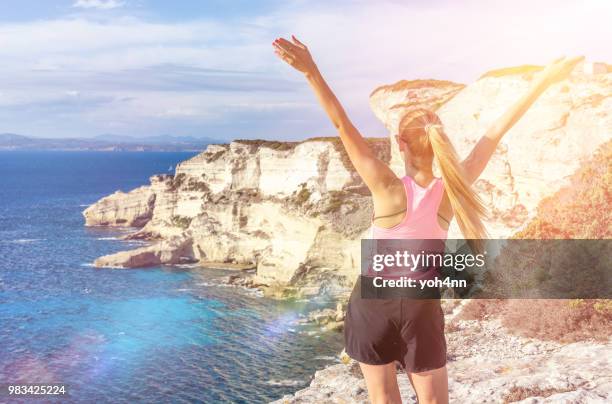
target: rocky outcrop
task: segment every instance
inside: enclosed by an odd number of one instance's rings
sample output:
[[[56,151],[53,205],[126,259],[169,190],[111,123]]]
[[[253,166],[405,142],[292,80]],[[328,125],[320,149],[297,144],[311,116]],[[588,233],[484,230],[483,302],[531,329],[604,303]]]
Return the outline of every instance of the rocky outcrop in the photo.
[[[156,266],[161,264],[172,265],[193,262],[192,243],[192,239],[186,235],[170,237],[151,246],[142,247],[134,250],[121,252],[114,254],[100,257],[94,261],[94,265],[98,267],[132,268]]]
[[[402,80],[396,83],[379,87],[372,92],[370,96],[370,105],[376,115],[383,123],[392,135],[396,132],[399,121],[406,111],[416,107],[424,107],[433,110],[437,110],[465,88],[465,85],[448,81],[440,80]]]
[[[83,211],[86,226],[119,226],[140,227],[145,225],[152,217],[156,194],[147,186],[143,186],[133,190],[128,193],[117,191],[111,195],[103,198]]]
[[[612,378],[610,374],[612,351],[612,343],[579,342],[565,345],[524,338],[508,334],[497,321],[459,321],[453,329],[447,330],[449,385],[450,403],[606,403],[612,399]],[[344,364],[336,364],[317,372],[308,387],[274,402],[278,404],[317,403],[368,403],[366,385],[358,365],[354,360]],[[407,376],[398,370],[398,380],[403,403],[416,403],[416,398]]]
[[[118,192],[85,209],[86,225],[112,224],[130,226],[148,216],[142,228],[127,238],[153,240],[152,245],[131,251],[108,255],[95,261],[95,266],[128,267],[172,264],[182,260],[194,260],[206,265],[226,264],[230,267],[257,267],[253,284],[268,286],[271,293],[287,294],[296,291],[305,294],[345,291],[351,284],[354,274],[358,273],[359,241],[369,226],[371,203],[368,192],[352,168],[338,139],[314,139],[298,143],[254,141],[236,141],[226,145],[211,145],[202,153],[178,165],[174,176],[162,175],[151,177],[151,184],[128,193]],[[388,141],[381,139],[371,141],[382,159],[389,160]]]
[[[344,321],[346,309],[345,305],[341,302],[338,302],[335,309],[329,308],[320,309],[310,312],[304,320],[303,318],[303,322],[308,323],[313,323],[321,326],[325,329],[331,331],[342,331],[344,327]]]
[[[346,291],[359,271],[359,240],[367,234],[372,210],[368,191],[354,171],[338,139],[311,139],[303,142],[235,141],[227,145],[211,145],[203,152],[177,166],[175,175],[152,176],[150,185],[125,193],[118,192],[99,201],[84,211],[86,225],[143,226],[128,237],[156,241],[149,247],[102,257],[95,265],[126,267],[172,263],[182,260],[194,260],[206,265],[222,263],[232,266],[257,268],[253,282],[281,295]],[[584,74],[577,70],[569,79],[552,86],[503,140],[489,166],[475,185],[488,205],[491,215],[488,228],[492,237],[507,237],[514,233],[534,216],[538,202],[564,185],[567,177],[600,145],[612,137],[612,73]],[[408,109],[420,105],[436,109],[460,154],[464,156],[499,115],[526,91],[538,68],[531,66],[490,72],[474,83],[466,86],[450,82],[431,80],[404,81],[374,90],[369,101],[373,110],[393,135],[402,114]],[[371,141],[377,152],[398,174],[403,175],[401,159],[392,138]],[[453,223],[450,236],[460,236]],[[163,243],[167,240],[184,240],[184,243]],[[170,255],[171,245],[180,250]]]
[[[549,88],[501,142],[489,165],[475,185],[490,210],[490,218],[487,225],[491,237],[507,238],[534,216],[538,202],[564,185],[568,176],[577,170],[585,159],[589,158],[598,147],[612,137],[612,73],[588,74],[579,66],[568,79]],[[479,80],[460,89],[453,82],[423,81],[419,85],[386,87],[373,93],[369,104],[391,133],[395,133],[400,119],[404,112],[415,105],[414,99],[422,99],[425,105],[435,107],[460,156],[466,156],[477,141],[494,121],[516,100],[525,93],[534,77],[541,68],[536,66],[523,66],[516,68],[502,69],[486,73]],[[403,163],[396,148],[392,147],[391,167],[399,174],[403,174]],[[459,237],[457,226],[452,226],[449,237]]]

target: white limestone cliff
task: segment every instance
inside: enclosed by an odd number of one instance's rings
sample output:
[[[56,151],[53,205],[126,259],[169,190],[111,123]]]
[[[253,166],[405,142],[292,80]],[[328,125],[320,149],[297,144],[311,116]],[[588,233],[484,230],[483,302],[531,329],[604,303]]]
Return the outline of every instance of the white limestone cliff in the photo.
[[[561,187],[568,176],[577,170],[582,161],[592,156],[594,150],[612,136],[612,73],[589,74],[578,68],[567,80],[553,85],[543,94],[523,117],[504,137],[491,161],[475,186],[488,206],[491,216],[487,225],[491,238],[503,238],[511,235],[534,214],[538,202]],[[538,68],[528,67],[504,69],[487,73],[482,78],[460,90],[453,83],[434,81],[405,82],[401,85],[383,87],[374,92],[370,99],[371,108],[391,133],[395,133],[400,119],[405,111],[415,105],[415,97],[424,105],[435,108],[460,156],[465,157],[491,124],[516,100],[526,92]],[[402,176],[403,164],[396,147],[392,147],[391,167]],[[460,237],[457,226],[452,226],[449,237]]]
[[[84,211],[87,225],[134,226],[137,222],[143,227],[127,238],[153,240],[154,244],[131,251],[108,255],[95,261],[95,266],[114,267],[138,267],[194,261],[211,266],[226,263],[257,267],[255,283],[275,290],[317,294],[323,289],[348,288],[359,269],[359,240],[367,229],[371,206],[367,191],[352,168],[337,139],[315,139],[297,143],[254,141],[236,141],[226,145],[211,145],[202,153],[178,165],[174,176],[166,175],[152,176],[150,185],[127,193],[118,192],[101,200]],[[389,153],[384,140],[372,140],[382,159],[388,159]]]
[[[317,294],[329,289],[348,288],[359,271],[359,241],[367,232],[372,209],[369,194],[353,169],[337,139],[313,139],[299,143],[256,141],[235,141],[227,145],[211,145],[203,152],[177,166],[175,176],[159,175],[151,178],[151,184],[126,193],[119,192],[102,199],[85,210],[86,225],[130,226],[143,227],[128,237],[157,241],[152,245],[141,249],[100,257],[95,265],[126,267],[178,263],[189,259],[207,265],[221,262],[256,266],[256,283],[274,289]],[[475,185],[492,212],[488,227],[492,237],[505,237],[514,233],[534,215],[538,202],[558,189],[564,182],[597,147],[612,137],[612,73],[588,74],[577,70],[570,78],[551,87],[504,138],[490,164]],[[370,99],[372,109],[393,135],[403,111],[414,106],[423,105],[437,110],[460,155],[464,156],[498,116],[526,91],[538,68],[529,67],[491,72],[468,86],[442,81],[405,81],[375,89]],[[379,154],[401,176],[401,162],[393,138],[373,142]],[[450,236],[460,236],[453,224]]]
[[[103,198],[93,205],[84,210],[83,213],[87,226],[95,225],[140,227],[144,225],[151,219],[156,195],[149,186],[143,186],[133,190],[128,193],[117,191],[111,195]]]

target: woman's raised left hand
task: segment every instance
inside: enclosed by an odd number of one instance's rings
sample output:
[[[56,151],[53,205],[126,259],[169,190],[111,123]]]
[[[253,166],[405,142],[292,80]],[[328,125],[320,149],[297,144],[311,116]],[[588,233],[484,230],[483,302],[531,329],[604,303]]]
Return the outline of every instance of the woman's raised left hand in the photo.
[[[543,69],[541,78],[549,85],[563,80],[568,77],[577,64],[585,58],[582,56],[572,58],[562,57],[554,61]]]

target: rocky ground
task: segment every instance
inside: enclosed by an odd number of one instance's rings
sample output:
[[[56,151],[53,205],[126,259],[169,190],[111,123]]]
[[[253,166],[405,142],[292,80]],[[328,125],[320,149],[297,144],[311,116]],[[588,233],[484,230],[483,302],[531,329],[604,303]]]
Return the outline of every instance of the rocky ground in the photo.
[[[563,345],[558,343],[525,338],[509,334],[496,320],[468,321],[464,320],[451,322],[453,312],[447,315],[447,334],[450,401],[454,403],[607,403],[612,401],[612,343],[581,342]],[[275,402],[276,404],[311,403],[368,403],[366,387],[357,363],[352,360],[345,364],[340,363],[316,372],[314,378],[308,387]],[[416,403],[416,399],[407,377],[399,371],[398,376],[400,389],[404,403]]]

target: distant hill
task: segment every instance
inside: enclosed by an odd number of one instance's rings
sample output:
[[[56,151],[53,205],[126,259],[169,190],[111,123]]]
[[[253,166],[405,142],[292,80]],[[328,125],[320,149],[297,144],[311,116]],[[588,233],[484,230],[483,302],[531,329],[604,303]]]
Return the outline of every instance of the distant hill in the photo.
[[[0,150],[8,151],[23,150],[72,151],[201,151],[210,143],[222,143],[222,141],[206,138],[167,136],[136,137],[108,134],[100,135],[90,138],[38,138],[3,132],[0,136]]]

